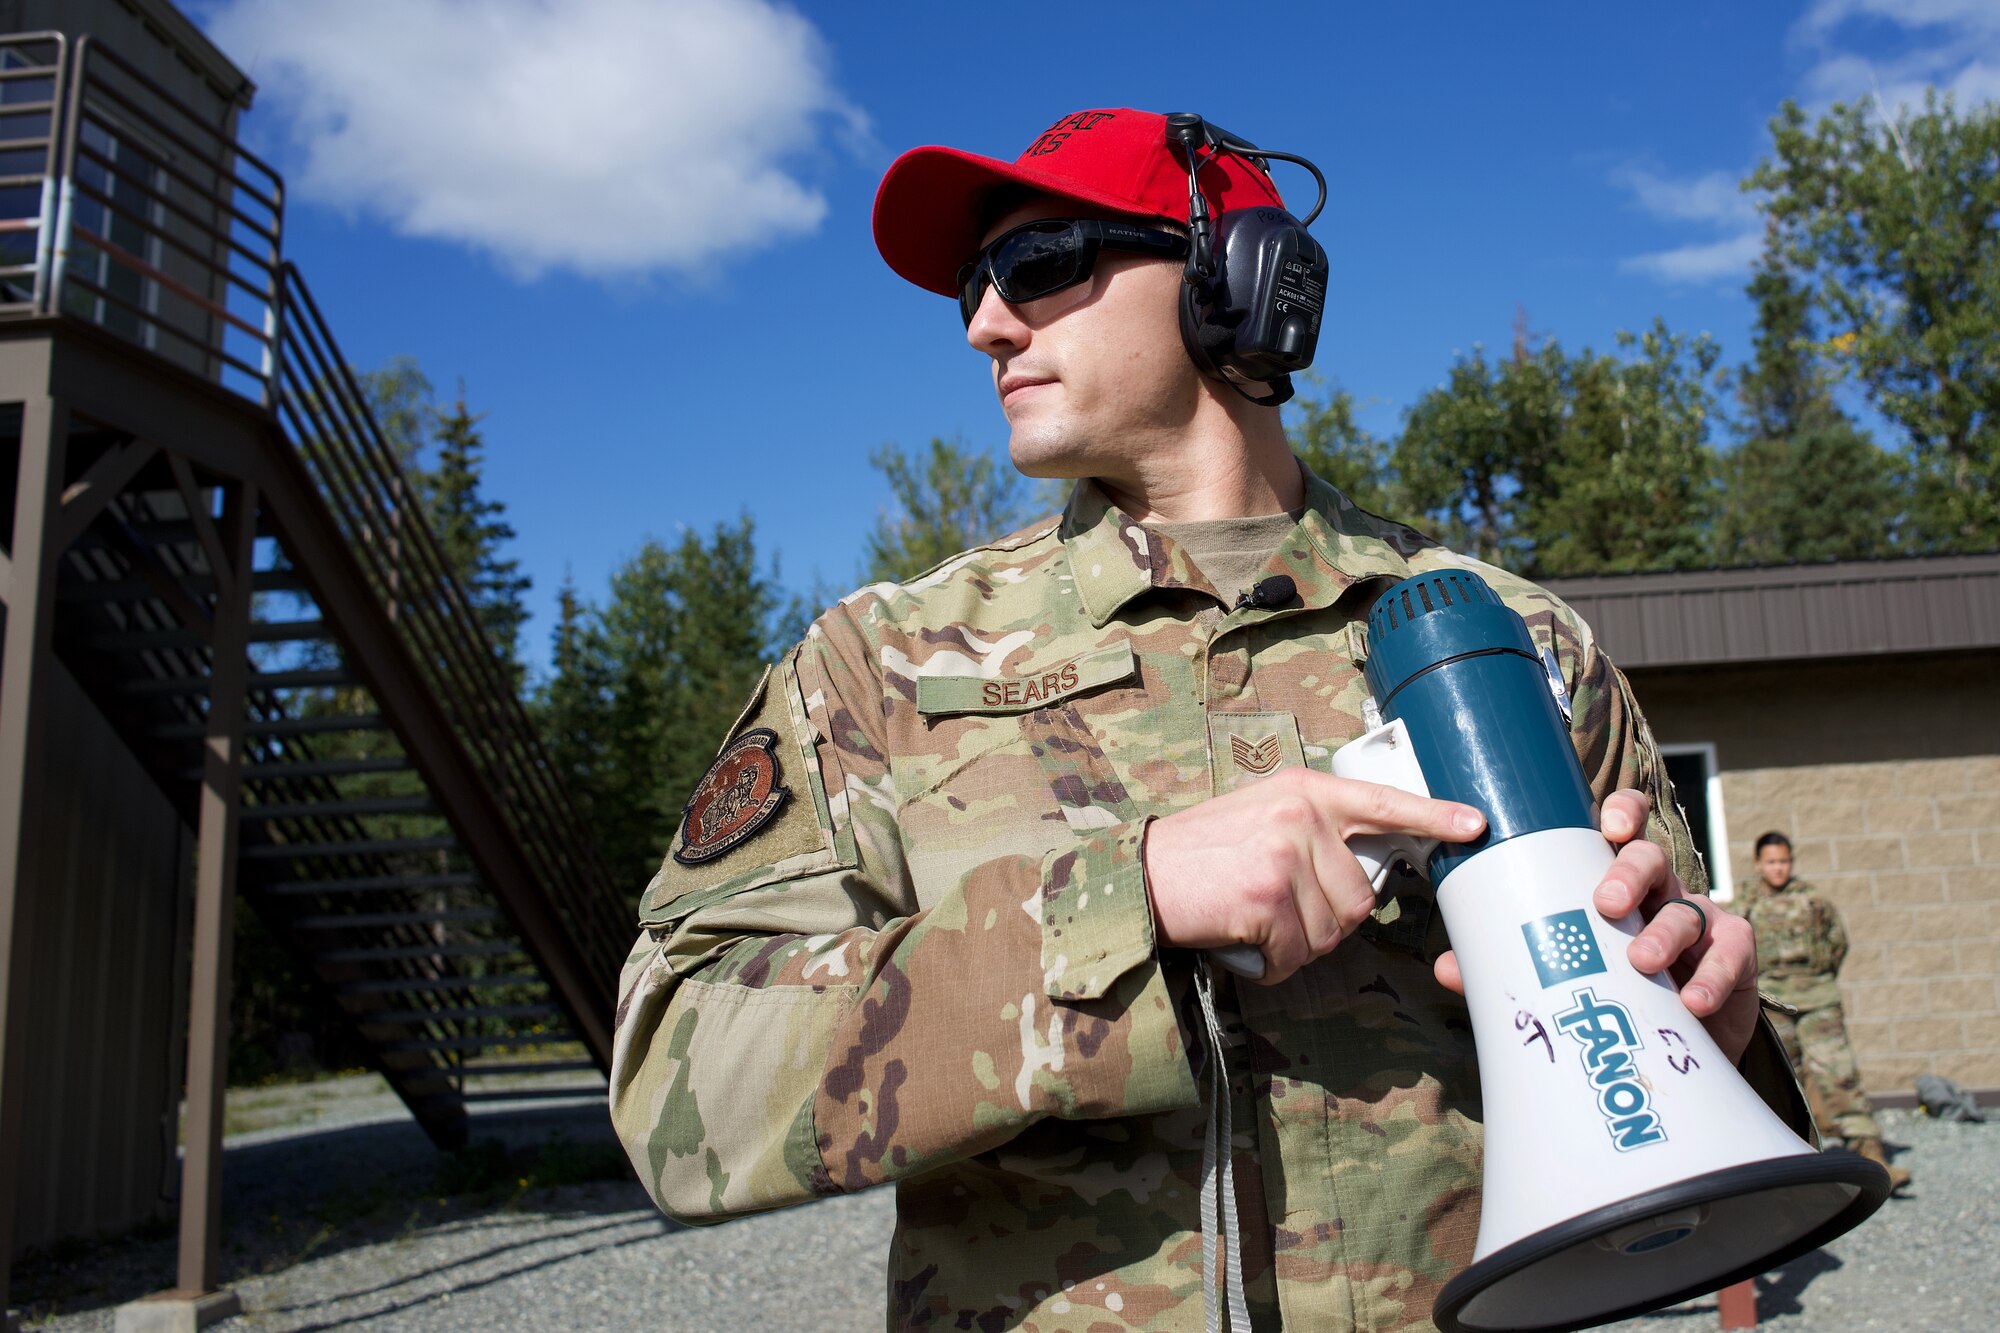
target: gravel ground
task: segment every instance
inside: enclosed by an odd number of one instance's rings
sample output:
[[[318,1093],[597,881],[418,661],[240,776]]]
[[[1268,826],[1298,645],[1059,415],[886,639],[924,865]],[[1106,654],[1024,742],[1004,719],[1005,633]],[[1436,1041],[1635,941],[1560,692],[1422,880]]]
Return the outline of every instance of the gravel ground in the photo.
[[[686,1230],[662,1220],[630,1179],[591,1179],[545,1186],[515,1176],[468,1192],[439,1194],[441,1158],[383,1090],[321,1084],[302,1091],[321,1111],[303,1130],[272,1098],[271,1126],[231,1136],[227,1156],[225,1280],[243,1297],[247,1314],[214,1327],[225,1332],[346,1327],[422,1331],[619,1329],[809,1331],[881,1328],[884,1259],[894,1204],[887,1191],[828,1201],[715,1228]],[[2000,1123],[1960,1126],[1892,1110],[1881,1118],[1917,1186],[1850,1235],[1757,1281],[1761,1327],[1798,1333],[1896,1329],[1947,1332],[1993,1328],[2000,1305]],[[110,1331],[115,1304],[171,1284],[174,1240],[170,1231],[110,1241],[15,1266],[15,1292],[36,1328]],[[533,1106],[478,1118],[475,1139],[497,1144],[485,1160],[489,1177],[553,1141],[556,1176],[609,1175],[610,1133],[600,1108]],[[1617,1326],[1624,1333],[1704,1333],[1718,1324],[1712,1297]]]

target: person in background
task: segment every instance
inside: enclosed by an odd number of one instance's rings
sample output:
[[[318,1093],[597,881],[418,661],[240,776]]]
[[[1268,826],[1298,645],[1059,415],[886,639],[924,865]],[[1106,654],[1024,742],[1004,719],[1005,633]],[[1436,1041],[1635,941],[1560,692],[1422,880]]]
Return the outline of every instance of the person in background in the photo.
[[[1837,978],[1849,945],[1837,908],[1809,884],[1793,877],[1793,850],[1787,835],[1771,830],[1755,841],[1756,876],[1741,886],[1735,907],[1754,927],[1762,988],[1795,1011],[1795,1015],[1773,1010],[1770,1015],[1805,1090],[1821,1133],[1840,1136],[1848,1149],[1888,1169],[1894,1189],[1901,1190],[1911,1182],[1908,1169],[1888,1163],[1881,1135],[1849,1044]]]

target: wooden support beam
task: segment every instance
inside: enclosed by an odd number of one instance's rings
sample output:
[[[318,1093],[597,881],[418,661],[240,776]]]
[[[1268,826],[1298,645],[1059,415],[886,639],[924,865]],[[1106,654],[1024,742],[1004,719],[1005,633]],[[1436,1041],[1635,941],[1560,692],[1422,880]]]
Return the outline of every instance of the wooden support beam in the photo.
[[[29,958],[33,956],[36,802],[44,782],[48,708],[43,700],[54,665],[53,638],[59,553],[50,541],[57,518],[69,425],[67,404],[43,395],[24,402],[13,528],[12,571],[0,669],[0,970],[0,1154],[0,1312],[7,1311],[15,1208],[18,1197],[23,1111],[28,1094]]]
[[[168,462],[198,541],[217,581],[218,598],[231,595],[235,573],[228,570],[231,557],[223,548],[222,540],[205,505],[205,496],[196,481],[188,462],[178,455],[169,455]],[[247,563],[242,570],[247,572]]]
[[[63,491],[60,512],[53,527],[52,538],[56,552],[67,550],[119,493],[158,452],[157,446],[141,440],[133,440],[107,450],[82,477]]]
[[[213,625],[211,691],[199,819],[193,972],[189,1018],[189,1046],[177,1286],[183,1292],[206,1293],[216,1290],[221,1222],[221,1171],[231,968],[231,944],[241,809],[240,797],[253,559],[258,495],[255,483],[237,482],[228,489],[224,519],[227,547],[215,572],[227,592],[218,595]]]

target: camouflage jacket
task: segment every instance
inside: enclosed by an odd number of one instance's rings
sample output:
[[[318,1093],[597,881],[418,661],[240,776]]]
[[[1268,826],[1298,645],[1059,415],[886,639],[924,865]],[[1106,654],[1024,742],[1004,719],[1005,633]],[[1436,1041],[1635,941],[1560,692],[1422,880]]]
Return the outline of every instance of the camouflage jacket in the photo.
[[[1361,618],[1387,579],[1469,562],[1308,478],[1308,511],[1265,569],[1293,577],[1298,598],[1281,609],[1226,608],[1170,538],[1137,524],[1085,482],[1062,515],[955,558],[907,584],[864,587],[824,615],[752,698],[640,906],[643,931],[620,979],[612,1115],[644,1184],[673,1217],[710,1222],[894,1180],[900,1220],[890,1259],[888,1323],[899,1329],[1159,1330],[1202,1327],[1199,1185],[1204,1127],[1188,955],[1156,947],[1139,857],[1146,824],[1286,763],[1328,768],[1333,750],[1362,731]],[[1432,976],[1444,931],[1424,891],[1394,898],[1365,930],[1280,985],[1234,990],[1233,1107],[1245,1285],[1259,1329],[1427,1329],[1434,1296],[1474,1251],[1481,1149],[1479,1093],[1466,1008]],[[1654,793],[1653,837],[1691,888],[1706,888],[1651,737],[1626,683],[1563,603],[1516,576],[1476,566],[1556,655],[1574,703],[1574,742],[1595,793],[1636,786]]]
[[[1752,923],[1756,933],[1761,988],[1774,997],[1803,1010],[1822,1008],[1841,1001],[1836,979],[1849,945],[1838,910],[1808,883],[1795,878],[1776,891],[1755,878],[1740,885],[1732,908]]]

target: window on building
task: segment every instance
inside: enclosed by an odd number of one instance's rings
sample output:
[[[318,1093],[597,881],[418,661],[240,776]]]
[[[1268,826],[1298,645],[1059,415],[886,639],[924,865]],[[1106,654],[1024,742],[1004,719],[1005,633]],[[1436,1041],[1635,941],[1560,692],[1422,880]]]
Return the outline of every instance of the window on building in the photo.
[[[1709,877],[1712,895],[1719,901],[1729,901],[1733,895],[1733,879],[1728,848],[1728,836],[1715,746],[1711,743],[1691,743],[1660,746],[1672,784]]]

